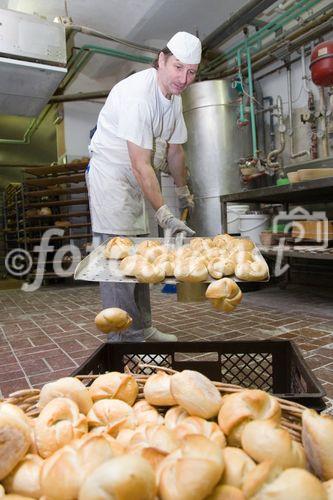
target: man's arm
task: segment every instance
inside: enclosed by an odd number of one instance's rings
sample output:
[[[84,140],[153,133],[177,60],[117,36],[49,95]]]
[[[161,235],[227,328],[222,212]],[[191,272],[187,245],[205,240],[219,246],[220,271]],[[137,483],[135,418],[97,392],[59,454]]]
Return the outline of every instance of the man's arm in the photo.
[[[183,148],[181,144],[169,144],[168,148],[167,157],[168,167],[169,171],[173,178],[177,187],[181,187],[186,185],[186,179],[187,175],[185,161],[185,156]]]
[[[159,184],[151,163],[151,150],[142,148],[127,140],[127,146],[131,162],[133,172],[140,187],[145,196],[149,201],[154,209],[158,210],[164,203]]]

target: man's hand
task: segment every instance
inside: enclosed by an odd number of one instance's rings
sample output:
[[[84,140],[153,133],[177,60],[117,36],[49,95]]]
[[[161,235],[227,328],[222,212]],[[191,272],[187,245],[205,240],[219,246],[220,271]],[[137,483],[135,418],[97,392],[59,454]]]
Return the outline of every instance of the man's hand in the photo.
[[[185,232],[188,236],[192,236],[196,233],[191,229],[183,222],[174,216],[166,205],[164,205],[158,209],[155,214],[155,217],[159,225],[164,229],[169,229],[171,232],[171,236],[172,236],[180,232]]]
[[[175,189],[179,202],[179,206],[181,213],[186,208],[187,208],[191,211],[193,210],[194,206],[194,198],[192,194],[191,194],[187,185],[180,187],[176,187]]]

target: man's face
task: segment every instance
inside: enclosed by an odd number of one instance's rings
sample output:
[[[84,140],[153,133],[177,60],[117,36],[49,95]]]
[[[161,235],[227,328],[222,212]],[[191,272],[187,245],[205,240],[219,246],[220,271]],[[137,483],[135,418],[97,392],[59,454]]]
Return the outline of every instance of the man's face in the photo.
[[[162,91],[165,96],[180,95],[195,79],[198,68],[198,64],[185,64],[181,62],[173,55],[167,56],[161,52],[159,56],[158,79]]]

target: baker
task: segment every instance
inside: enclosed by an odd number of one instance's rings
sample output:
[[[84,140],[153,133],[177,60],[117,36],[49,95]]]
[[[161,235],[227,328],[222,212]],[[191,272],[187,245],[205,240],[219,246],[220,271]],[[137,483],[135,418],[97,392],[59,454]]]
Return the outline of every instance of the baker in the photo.
[[[193,208],[193,198],[186,183],[185,157],[182,145],[187,139],[187,132],[182,112],[181,94],[195,79],[201,57],[201,41],[195,36],[186,32],[178,32],[168,42],[166,48],[162,49],[152,67],[129,76],[113,87],[98,117],[97,126],[89,147],[91,157],[86,177],[88,186],[92,228],[95,240],[101,243],[113,235],[132,236],[149,234],[145,213],[145,199],[149,201],[155,212],[155,217],[161,228],[170,230],[171,236],[184,231],[189,237],[195,233],[186,224],[175,216],[164,202],[153,165],[165,163],[174,180],[180,208]],[[103,307],[117,307],[127,311],[133,320],[131,328],[120,335],[111,335],[108,341],[176,341],[177,336],[160,332],[151,325],[151,315],[149,285],[129,283],[108,283],[102,282],[100,286]]]

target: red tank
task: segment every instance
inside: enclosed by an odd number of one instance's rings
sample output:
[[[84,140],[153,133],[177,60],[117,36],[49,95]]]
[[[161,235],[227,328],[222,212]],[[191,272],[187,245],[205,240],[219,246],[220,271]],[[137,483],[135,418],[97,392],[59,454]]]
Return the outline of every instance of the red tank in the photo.
[[[321,86],[333,86],[333,40],[329,40],[319,44],[315,46],[311,54],[311,59],[310,68],[311,72],[312,80],[316,85]]]

